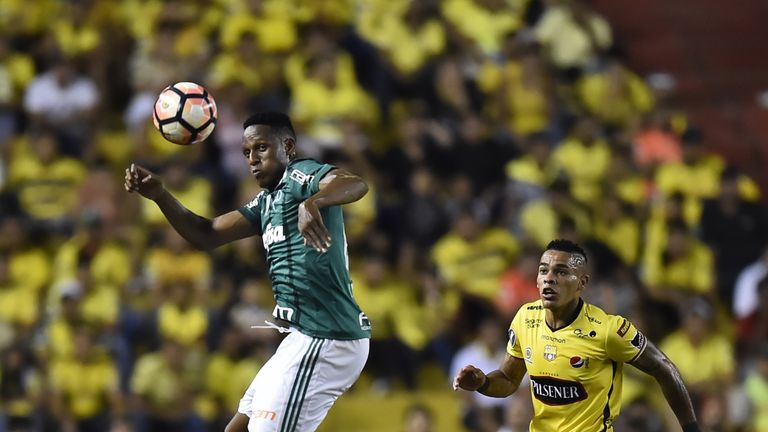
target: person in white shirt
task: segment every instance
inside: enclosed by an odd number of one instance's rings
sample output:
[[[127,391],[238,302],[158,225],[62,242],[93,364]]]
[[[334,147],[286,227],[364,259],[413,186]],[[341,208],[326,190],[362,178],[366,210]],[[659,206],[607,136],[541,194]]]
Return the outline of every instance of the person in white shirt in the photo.
[[[736,319],[740,320],[748,317],[757,311],[759,302],[758,285],[760,281],[768,275],[768,249],[766,249],[758,260],[743,269],[739,274],[736,281],[733,302],[733,312]]]
[[[495,317],[486,317],[479,325],[474,340],[460,349],[455,355],[451,364],[451,376],[455,376],[465,365],[471,364],[484,370],[492,370],[498,367],[499,362],[505,358],[505,336],[500,329],[504,328]],[[503,414],[507,403],[506,399],[488,397],[476,392],[465,392],[463,404],[462,421],[470,430],[486,430],[490,427],[499,427],[503,421]]]
[[[24,95],[23,104],[24,111],[29,115],[32,128],[52,128],[56,133],[62,146],[61,150],[66,154],[79,157],[89,142],[92,122],[100,101],[98,89],[94,81],[88,77],[78,73],[75,60],[70,58],[60,57],[54,60],[50,69],[34,78],[27,88]]]

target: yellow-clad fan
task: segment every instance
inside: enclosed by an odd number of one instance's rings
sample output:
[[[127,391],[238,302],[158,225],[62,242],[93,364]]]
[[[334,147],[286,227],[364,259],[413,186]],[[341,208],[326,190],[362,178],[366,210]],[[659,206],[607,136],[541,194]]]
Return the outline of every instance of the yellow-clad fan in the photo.
[[[437,267],[438,272],[447,284],[463,292],[493,301],[499,289],[501,276],[514,260],[519,250],[518,242],[512,234],[501,228],[485,227],[472,210],[466,209],[455,220],[453,230],[438,240],[432,250],[432,257]]]

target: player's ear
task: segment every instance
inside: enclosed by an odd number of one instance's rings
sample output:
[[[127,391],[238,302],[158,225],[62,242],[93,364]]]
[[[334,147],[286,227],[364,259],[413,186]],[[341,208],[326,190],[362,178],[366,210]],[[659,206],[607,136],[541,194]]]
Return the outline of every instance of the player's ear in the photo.
[[[296,144],[295,140],[291,137],[287,137],[283,139],[283,145],[285,153],[289,161],[294,159],[296,155]]]
[[[580,280],[580,288],[583,290],[587,285],[589,281],[590,277],[590,275],[585,273],[581,275]]]

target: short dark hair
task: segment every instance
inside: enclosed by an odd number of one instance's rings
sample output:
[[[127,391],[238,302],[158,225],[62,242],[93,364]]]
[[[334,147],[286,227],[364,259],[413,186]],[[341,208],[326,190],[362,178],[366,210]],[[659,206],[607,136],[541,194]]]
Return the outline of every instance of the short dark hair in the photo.
[[[588,262],[588,258],[586,252],[581,246],[574,242],[566,239],[555,239],[548,243],[544,251],[553,250],[565,252],[572,254],[576,254],[580,255],[584,258],[585,262]]]
[[[253,125],[261,125],[270,126],[273,130],[273,131],[282,135],[288,135],[295,139],[296,137],[295,131],[288,115],[280,112],[258,112],[251,115],[243,124],[243,128],[246,129]]]

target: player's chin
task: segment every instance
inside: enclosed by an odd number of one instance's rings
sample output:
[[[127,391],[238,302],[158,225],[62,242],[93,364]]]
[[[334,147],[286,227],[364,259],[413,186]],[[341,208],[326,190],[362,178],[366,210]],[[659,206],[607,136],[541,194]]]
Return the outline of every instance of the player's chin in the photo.
[[[547,298],[541,297],[542,305],[545,309],[548,309],[557,308],[558,304],[557,299]]]

